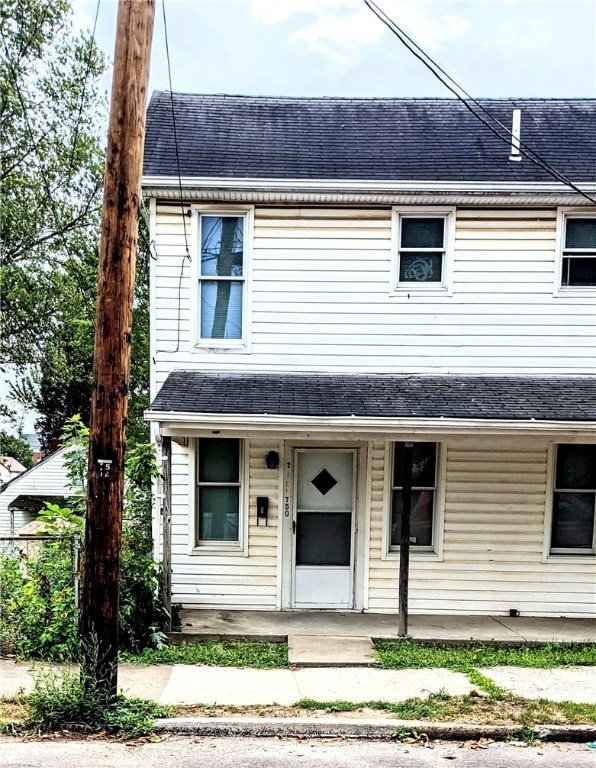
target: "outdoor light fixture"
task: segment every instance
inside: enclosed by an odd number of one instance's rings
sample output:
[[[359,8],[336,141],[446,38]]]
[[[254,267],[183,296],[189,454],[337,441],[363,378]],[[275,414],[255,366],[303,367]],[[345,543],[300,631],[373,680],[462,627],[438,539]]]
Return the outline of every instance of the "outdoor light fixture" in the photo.
[[[265,458],[267,468],[272,469],[277,469],[279,466],[279,456],[278,452],[272,450],[268,452]]]

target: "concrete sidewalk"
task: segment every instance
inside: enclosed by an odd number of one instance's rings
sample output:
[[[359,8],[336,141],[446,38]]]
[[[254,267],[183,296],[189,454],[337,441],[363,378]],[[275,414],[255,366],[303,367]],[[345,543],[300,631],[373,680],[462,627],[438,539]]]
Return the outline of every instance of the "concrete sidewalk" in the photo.
[[[119,668],[119,688],[127,695],[151,699],[164,704],[194,704],[240,706],[276,704],[289,707],[304,698],[325,702],[336,700],[359,702],[377,700],[399,702],[411,697],[426,698],[429,694],[443,690],[452,695],[468,694],[474,687],[464,674],[442,669],[400,670],[385,670],[366,668],[280,669],[276,670],[180,665],[141,666],[122,664]],[[507,690],[530,699],[547,698],[552,700],[596,704],[596,668],[578,667],[545,670],[508,667],[481,670],[485,675]],[[30,691],[33,685],[30,664],[0,660],[0,697],[14,697],[21,691]],[[39,663],[34,669],[59,668]]]

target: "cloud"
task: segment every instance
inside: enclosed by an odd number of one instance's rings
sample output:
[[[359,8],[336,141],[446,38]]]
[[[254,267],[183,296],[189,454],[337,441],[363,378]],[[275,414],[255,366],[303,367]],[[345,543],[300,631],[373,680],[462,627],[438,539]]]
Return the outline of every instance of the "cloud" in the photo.
[[[292,23],[295,29],[290,35],[290,40],[299,42],[311,50],[340,62],[351,60],[359,49],[376,44],[388,30],[360,0],[235,0],[236,4],[249,6],[251,13],[265,25]],[[444,41],[456,39],[464,35],[470,27],[468,19],[458,13],[438,14],[437,9],[441,7],[436,0],[379,0],[379,7],[406,31],[417,43],[430,52],[436,52]]]
[[[551,46],[555,39],[555,30],[553,24],[545,21],[534,21],[521,24],[514,19],[505,19],[495,36],[487,40],[486,45],[500,50],[505,54],[510,56],[518,54],[534,54]]]

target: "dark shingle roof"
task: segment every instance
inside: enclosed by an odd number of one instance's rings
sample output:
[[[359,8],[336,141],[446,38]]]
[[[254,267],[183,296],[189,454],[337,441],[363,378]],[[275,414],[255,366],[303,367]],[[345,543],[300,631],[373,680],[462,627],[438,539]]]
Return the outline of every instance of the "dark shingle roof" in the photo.
[[[212,373],[178,371],[170,374],[151,406],[151,410],[165,415],[169,412],[303,416],[346,416],[422,418],[457,418],[519,420],[596,421],[596,378],[554,378],[384,375]]]
[[[552,181],[551,177],[528,160],[509,162],[509,146],[494,136],[461,103],[454,99],[370,98],[281,98],[185,94],[176,93],[173,97],[182,177],[209,177],[291,179],[483,181],[523,182]],[[521,139],[574,181],[588,181],[596,179],[596,99],[485,99],[480,103],[510,129],[513,108],[521,107]],[[144,174],[151,176],[174,176],[178,175],[169,92],[154,92],[149,106],[145,147]]]

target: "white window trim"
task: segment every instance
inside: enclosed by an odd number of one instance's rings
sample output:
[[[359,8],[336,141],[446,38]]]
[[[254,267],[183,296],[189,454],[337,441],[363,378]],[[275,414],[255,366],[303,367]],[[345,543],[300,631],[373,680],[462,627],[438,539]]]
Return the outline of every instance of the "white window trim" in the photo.
[[[563,561],[568,563],[571,559],[575,562],[588,562],[593,564],[596,554],[596,547],[591,550],[581,550],[575,549],[551,551],[552,524],[553,520],[555,483],[556,479],[556,465],[557,443],[550,443],[548,447],[547,462],[546,491],[546,501],[544,522],[543,553],[542,562]],[[593,540],[596,546],[596,520],[595,518]]]
[[[385,442],[385,460],[383,490],[383,515],[381,560],[399,560],[400,556],[399,548],[391,545],[392,496],[393,480],[394,446],[396,442],[410,441],[415,442],[435,442],[437,446],[436,469],[436,485],[433,515],[433,534],[431,547],[419,547],[411,544],[410,551],[410,557],[416,560],[432,559],[438,561],[443,561],[443,541],[445,509],[446,466],[447,448],[446,443],[430,439],[421,440],[406,436],[399,436],[394,440]]]
[[[456,207],[418,206],[397,206],[392,208],[391,243],[391,255],[390,278],[391,282],[389,296],[411,296],[452,296],[453,265],[455,248],[455,235]],[[402,217],[435,218],[440,217],[445,219],[444,240],[444,259],[441,283],[399,283],[399,258],[401,223]]]
[[[218,541],[211,541],[199,542],[196,538],[198,519],[199,487],[198,480],[198,444],[201,438],[191,439],[188,454],[190,491],[189,496],[189,514],[188,518],[189,554],[193,555],[210,554],[221,554],[248,557],[248,536],[249,522],[248,518],[249,504],[249,440],[240,438],[228,438],[232,439],[238,439],[240,444],[240,484],[239,505],[238,540],[234,542]],[[210,438],[214,435],[208,434],[202,438]]]
[[[252,309],[251,295],[254,231],[254,206],[236,205],[228,208],[217,205],[200,204],[191,206],[192,217],[191,224],[191,253],[193,261],[191,289],[191,322],[194,350],[203,352],[207,351],[217,353],[249,353],[251,343]],[[242,337],[238,339],[214,339],[200,338],[200,291],[201,269],[200,215],[219,216],[244,217],[242,320]]]
[[[562,286],[563,255],[565,240],[565,229],[567,219],[576,217],[583,218],[596,218],[596,208],[592,207],[559,207],[557,211],[555,245],[555,268],[553,294],[556,297],[596,297],[596,286]]]

